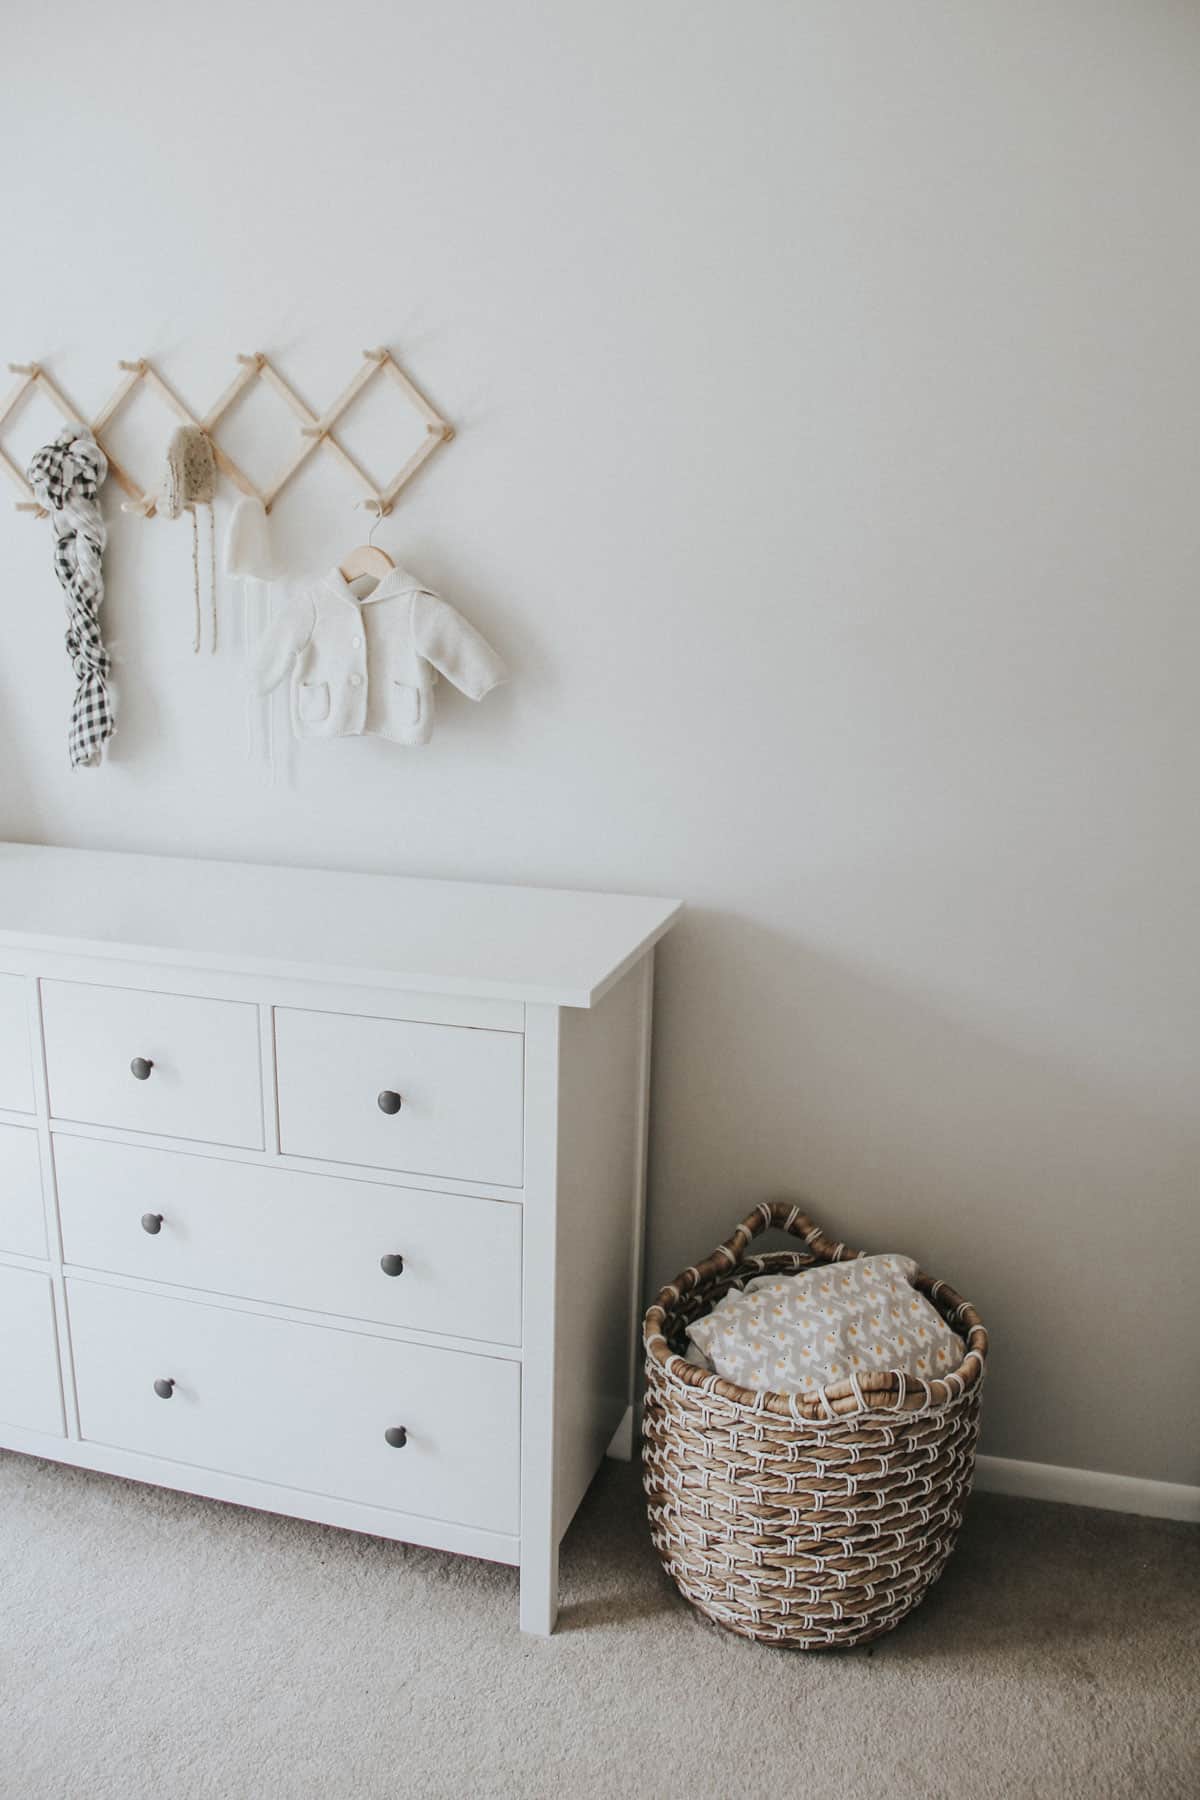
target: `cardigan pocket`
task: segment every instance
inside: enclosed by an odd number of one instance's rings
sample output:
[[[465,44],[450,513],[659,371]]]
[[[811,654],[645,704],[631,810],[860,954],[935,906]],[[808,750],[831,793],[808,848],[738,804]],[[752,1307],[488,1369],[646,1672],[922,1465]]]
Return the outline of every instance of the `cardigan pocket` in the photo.
[[[329,684],[325,682],[306,682],[300,684],[298,699],[298,718],[303,723],[317,723],[328,719],[330,711],[330,693]]]
[[[391,711],[393,723],[403,726],[412,726],[420,723],[421,713],[421,695],[420,688],[394,680],[392,686]]]

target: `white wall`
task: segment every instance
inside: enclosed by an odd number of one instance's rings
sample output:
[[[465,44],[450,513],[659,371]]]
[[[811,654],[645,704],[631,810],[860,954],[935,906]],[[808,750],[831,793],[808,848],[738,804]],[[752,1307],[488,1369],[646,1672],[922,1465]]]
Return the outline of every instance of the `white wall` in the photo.
[[[382,539],[461,606],[512,660],[516,682],[477,708],[449,694],[433,746],[415,753],[368,741],[302,746],[277,790],[246,759],[236,662],[191,658],[187,527],[114,520],[106,622],[123,649],[121,733],[108,768],[72,775],[65,766],[66,671],[46,527],[0,512],[5,621],[0,676],[1,830],[43,841],[684,894],[693,909],[661,955],[649,1269],[661,1279],[714,1242],[763,1193],[804,1196],[817,1217],[856,1243],[909,1249],[974,1297],[995,1333],[985,1447],[998,1454],[1195,1482],[1197,1155],[1197,375],[1200,14],[1162,0],[825,5],[705,0],[423,0],[170,9],[125,1],[25,16],[6,40],[0,356],[41,358],[86,408],[116,384],[115,358],[150,353],[197,407],[221,390],[236,351],[264,347],[317,406],[345,382],[363,345],[388,341],[461,428],[388,522]],[[360,535],[341,476],[324,460],[279,508],[279,533],[293,567],[332,562]]]

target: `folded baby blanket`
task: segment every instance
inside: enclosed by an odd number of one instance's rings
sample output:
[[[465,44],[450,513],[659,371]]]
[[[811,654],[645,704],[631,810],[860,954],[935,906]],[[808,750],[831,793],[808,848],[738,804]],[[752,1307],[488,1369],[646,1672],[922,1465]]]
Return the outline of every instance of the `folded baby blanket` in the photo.
[[[721,1377],[751,1390],[813,1392],[875,1371],[897,1371],[927,1380],[950,1373],[963,1359],[965,1344],[912,1282],[918,1267],[912,1259],[887,1253],[823,1265],[792,1275],[764,1275],[750,1280],[741,1291],[732,1288],[709,1313],[688,1326],[688,1337]]]

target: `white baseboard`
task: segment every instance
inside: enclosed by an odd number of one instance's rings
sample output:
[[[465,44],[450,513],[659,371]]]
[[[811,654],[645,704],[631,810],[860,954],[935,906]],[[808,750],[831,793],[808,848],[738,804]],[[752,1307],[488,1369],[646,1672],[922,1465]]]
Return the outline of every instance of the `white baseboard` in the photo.
[[[977,1457],[974,1486],[977,1490],[1196,1523],[1200,1523],[1200,1487],[1110,1473],[981,1455]]]
[[[1117,1474],[985,1455],[978,1455],[973,1486],[978,1491],[1056,1502],[1200,1524],[1200,1487]],[[611,1459],[630,1460],[636,1447],[637,1421],[632,1407],[626,1411],[606,1452]]]

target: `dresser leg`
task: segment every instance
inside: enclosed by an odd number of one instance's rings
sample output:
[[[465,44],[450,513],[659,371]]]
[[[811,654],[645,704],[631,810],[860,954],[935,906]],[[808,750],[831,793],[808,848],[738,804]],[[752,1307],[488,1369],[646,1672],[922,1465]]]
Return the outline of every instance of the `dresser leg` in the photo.
[[[550,1636],[554,1631],[558,1613],[558,1570],[559,1554],[557,1544],[548,1553],[544,1545],[537,1547],[530,1557],[523,1556],[520,1567],[520,1630],[533,1635]]]

